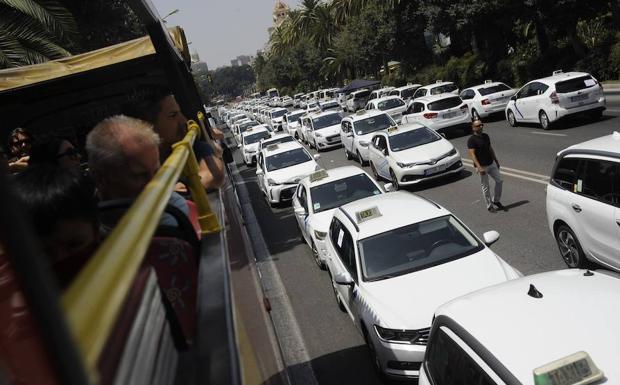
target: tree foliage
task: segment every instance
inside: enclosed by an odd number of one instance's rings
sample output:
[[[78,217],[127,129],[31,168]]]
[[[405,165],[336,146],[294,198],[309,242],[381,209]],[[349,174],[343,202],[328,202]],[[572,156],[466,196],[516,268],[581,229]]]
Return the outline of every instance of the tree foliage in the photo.
[[[212,88],[209,95],[219,95],[227,97],[234,97],[243,95],[246,90],[254,84],[256,80],[252,68],[248,65],[241,66],[224,67],[211,71]]]

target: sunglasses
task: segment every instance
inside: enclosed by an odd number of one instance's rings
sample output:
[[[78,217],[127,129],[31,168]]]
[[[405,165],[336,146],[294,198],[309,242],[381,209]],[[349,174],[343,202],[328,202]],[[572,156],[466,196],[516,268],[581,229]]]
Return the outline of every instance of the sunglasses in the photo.
[[[57,154],[56,159],[59,159],[65,156],[67,156],[73,159],[78,159],[80,156],[78,151],[74,147],[70,147],[72,148],[69,148],[63,152],[59,154]]]

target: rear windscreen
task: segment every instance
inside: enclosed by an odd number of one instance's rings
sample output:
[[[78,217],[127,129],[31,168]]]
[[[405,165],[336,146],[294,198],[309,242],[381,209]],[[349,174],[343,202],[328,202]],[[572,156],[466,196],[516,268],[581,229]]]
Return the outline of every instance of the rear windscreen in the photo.
[[[428,109],[432,111],[436,111],[445,110],[451,108],[456,107],[462,104],[462,100],[458,96],[456,97],[452,97],[439,100],[428,104]]]
[[[503,84],[498,84],[493,86],[481,88],[478,90],[481,95],[484,96],[495,93],[505,91],[511,90],[507,85]]]
[[[568,93],[573,92],[591,87],[597,84],[596,80],[595,80],[589,75],[579,77],[559,82],[556,85],[556,93]]]

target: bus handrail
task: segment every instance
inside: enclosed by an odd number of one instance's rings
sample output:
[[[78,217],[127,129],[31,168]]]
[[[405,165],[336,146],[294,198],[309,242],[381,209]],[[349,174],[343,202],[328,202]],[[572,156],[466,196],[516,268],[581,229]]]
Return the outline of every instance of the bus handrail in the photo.
[[[204,233],[219,231],[220,227],[215,214],[211,212],[206,195],[198,176],[198,165],[191,146],[199,133],[199,126],[191,120],[188,124],[188,131],[184,139],[174,145],[172,153],[164,163],[130,208],[62,296],[61,302],[70,328],[90,379],[94,383],[98,382],[97,362],[116,321],[139,267],[143,260],[167,203],[182,171],[190,178],[189,188],[198,207],[201,228]]]

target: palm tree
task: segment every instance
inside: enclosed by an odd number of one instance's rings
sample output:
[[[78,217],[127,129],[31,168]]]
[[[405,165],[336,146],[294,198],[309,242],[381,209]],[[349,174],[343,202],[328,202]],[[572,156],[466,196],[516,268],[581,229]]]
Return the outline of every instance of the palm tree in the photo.
[[[70,45],[71,37],[75,34],[77,29],[75,21],[70,12],[56,0],[0,0],[0,68],[14,67],[38,63],[70,55],[70,53],[65,47]]]

